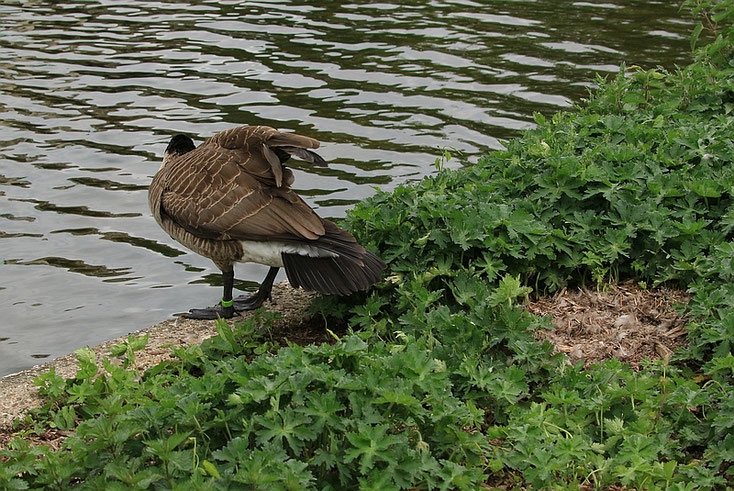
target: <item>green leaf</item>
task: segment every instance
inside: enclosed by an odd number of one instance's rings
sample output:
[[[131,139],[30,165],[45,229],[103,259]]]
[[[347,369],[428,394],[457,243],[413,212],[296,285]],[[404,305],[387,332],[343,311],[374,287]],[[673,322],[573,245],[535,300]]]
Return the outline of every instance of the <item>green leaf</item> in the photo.
[[[532,290],[532,288],[526,286],[522,286],[518,275],[517,277],[507,274],[501,279],[497,288],[492,293],[490,297],[490,305],[496,306],[502,304],[512,305],[513,301],[518,297],[528,295]]]
[[[359,423],[359,432],[349,432],[346,436],[352,447],[345,450],[345,462],[351,462],[358,459],[360,463],[360,473],[365,474],[374,467],[375,463],[381,461],[385,461],[389,462],[398,457],[389,450],[399,442],[400,438],[396,435],[387,435],[388,427],[385,425],[376,425],[372,426]]]
[[[403,405],[413,407],[420,407],[420,401],[414,397],[401,391],[400,392],[392,391],[381,391],[380,396],[375,399],[373,403],[377,404],[386,403]]]
[[[690,44],[691,50],[694,50],[696,46],[698,40],[703,29],[703,25],[700,21],[694,28],[692,33],[691,35]]]
[[[213,477],[218,480],[221,480],[221,476],[216,467],[216,466],[207,460],[203,460],[201,463],[202,466],[207,473]]]
[[[720,198],[722,193],[722,188],[717,182],[713,180],[708,179],[706,180],[700,180],[691,182],[687,184],[688,189],[703,197],[714,198]]]
[[[84,347],[86,348],[81,348],[74,351],[74,355],[78,362],[79,362],[80,366],[85,367],[86,365],[95,364],[96,360],[95,354],[93,350],[88,347]]]
[[[142,349],[147,346],[149,338],[149,334],[145,334],[140,336],[134,336],[130,335],[127,341],[132,349],[136,351]]]
[[[260,443],[271,442],[278,446],[282,446],[284,442],[298,455],[306,442],[314,439],[317,434],[312,425],[311,419],[305,415],[296,413],[290,408],[286,408],[285,410],[265,416],[256,416],[255,421],[262,427],[255,432]]]

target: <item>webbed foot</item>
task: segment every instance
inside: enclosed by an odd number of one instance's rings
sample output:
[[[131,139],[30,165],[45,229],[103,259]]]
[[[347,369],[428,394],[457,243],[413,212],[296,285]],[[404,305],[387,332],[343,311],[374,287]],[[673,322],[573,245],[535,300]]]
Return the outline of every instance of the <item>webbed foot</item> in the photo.
[[[233,300],[234,309],[238,312],[254,310],[260,307],[268,299],[272,300],[270,293],[271,292],[263,293],[259,291],[254,294],[248,296],[244,295],[238,297]]]
[[[269,299],[272,303],[272,286],[275,278],[278,271],[278,267],[271,267],[257,292],[248,296],[243,295],[236,298],[233,301],[234,308],[238,312],[254,310],[262,306],[265,301]]]
[[[210,320],[215,320],[219,318],[228,319],[234,317],[235,313],[235,309],[233,306],[223,307],[220,305],[202,309],[192,309],[187,313],[182,314],[179,316],[187,319]]]

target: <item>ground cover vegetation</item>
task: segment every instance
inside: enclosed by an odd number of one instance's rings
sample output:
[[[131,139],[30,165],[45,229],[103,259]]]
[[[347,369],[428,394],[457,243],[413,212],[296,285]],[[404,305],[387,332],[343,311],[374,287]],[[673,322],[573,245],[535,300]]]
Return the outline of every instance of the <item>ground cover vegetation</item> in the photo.
[[[389,277],[377,289],[347,304],[326,297],[314,305],[331,330],[341,321],[351,327],[331,344],[277,347],[269,338],[267,312],[233,328],[218,322],[219,334],[198,346],[176,349],[174,358],[142,373],[135,368],[135,352],[146,340],[132,337],[117,348],[122,365],[105,360],[102,373],[88,350],[78,350],[79,372],[67,382],[50,371],[36,382],[49,402],[19,426],[19,436],[0,452],[0,487],[12,489],[77,487],[96,489],[283,489],[400,488],[473,489],[499,482],[543,488],[626,486],[643,489],[713,489],[733,485],[734,438],[734,70],[731,62],[734,31],[720,26],[734,16],[732,2],[689,2],[703,22],[694,32],[693,44],[706,29],[717,28],[714,41],[697,50],[696,62],[680,70],[624,68],[574,111],[536,118],[538,127],[462,171],[447,171],[388,193],[380,192],[356,207],[344,224],[389,263]],[[690,291],[688,345],[670,358],[645,363],[638,372],[615,359],[585,368],[581,362],[571,365],[532,335],[550,323],[521,309],[523,298],[578,284],[603,288],[606,283],[633,278],[646,287],[672,283]],[[70,432],[61,450],[29,445],[24,437],[51,428]]]

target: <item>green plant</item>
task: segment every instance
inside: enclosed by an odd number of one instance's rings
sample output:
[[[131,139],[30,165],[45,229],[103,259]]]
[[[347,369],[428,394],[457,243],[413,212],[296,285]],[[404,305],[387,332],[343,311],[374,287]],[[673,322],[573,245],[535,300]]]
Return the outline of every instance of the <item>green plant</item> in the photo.
[[[713,38],[712,42],[699,48],[698,55],[710,60],[722,68],[731,68],[732,50],[734,43],[734,1],[730,0],[685,0],[681,7],[690,8],[695,16],[701,19],[694,28],[691,39],[691,50],[698,46],[701,33],[705,32]]]

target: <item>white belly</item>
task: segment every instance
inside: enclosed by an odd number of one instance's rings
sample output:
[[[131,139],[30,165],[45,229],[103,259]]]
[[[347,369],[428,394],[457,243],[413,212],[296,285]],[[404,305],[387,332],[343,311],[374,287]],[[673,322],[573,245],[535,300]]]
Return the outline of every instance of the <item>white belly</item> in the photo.
[[[309,245],[291,244],[280,242],[240,241],[244,251],[243,257],[238,262],[252,262],[274,267],[283,267],[283,263],[281,253],[286,253],[303,255],[313,257],[336,257],[337,254]]]

